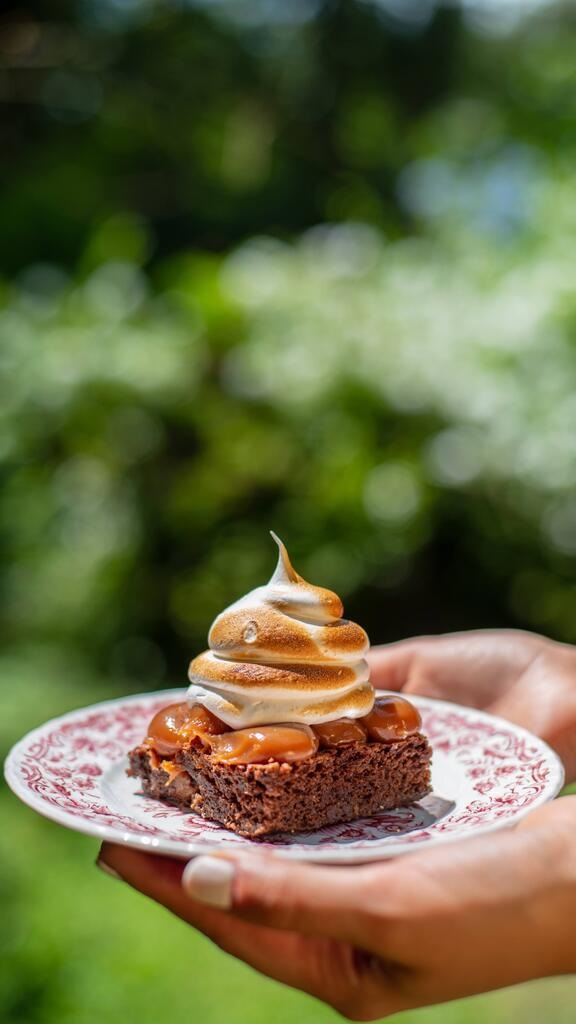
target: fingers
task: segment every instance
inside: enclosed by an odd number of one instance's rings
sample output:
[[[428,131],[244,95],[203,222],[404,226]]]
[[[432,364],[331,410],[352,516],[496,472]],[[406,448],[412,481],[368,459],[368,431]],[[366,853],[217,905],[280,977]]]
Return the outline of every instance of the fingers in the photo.
[[[197,875],[194,882],[187,881],[186,892],[181,883],[184,865],[178,861],[104,843],[97,862],[102,869],[127,883],[161,904],[202,932],[223,950],[271,978],[304,991],[330,1004],[346,1016],[358,1020],[370,1020],[404,1007],[393,992],[387,992],[387,978],[384,966],[376,957],[360,953],[351,943],[317,937],[308,937],[295,931],[280,930],[240,918],[213,905],[224,903],[224,875],[212,866],[204,888]],[[213,856],[197,858],[194,863],[225,860]],[[211,905],[189,896],[190,890],[210,900]],[[242,884],[248,894],[247,871]],[[193,875],[188,865],[187,876]]]
[[[373,870],[364,866],[349,869],[302,865],[269,855],[201,855],[185,865],[180,861],[105,843],[98,858],[99,866],[131,885],[196,926],[215,928],[230,918],[230,912],[245,921],[271,928],[334,939],[348,940],[366,946],[370,915],[367,909],[373,901]],[[381,877],[385,866],[380,866],[380,890],[385,879]]]
[[[256,969],[290,983],[287,977],[280,978],[279,965],[282,960],[293,967],[298,966],[294,944],[288,950],[287,946],[291,937],[282,933],[275,935],[269,930],[244,921],[231,919],[229,915],[204,903],[191,900],[181,885],[184,862],[106,843],[102,847],[97,862],[101,869],[135,888],[202,932],[223,950],[244,960]],[[291,958],[285,960],[289,951]]]
[[[367,656],[370,669],[370,675],[371,681],[376,688],[397,691],[404,689],[414,671],[417,660],[425,653],[426,646],[434,642],[434,638],[419,637],[390,644],[372,647]]]
[[[336,868],[296,863],[270,855],[201,856],[190,862],[184,871],[182,882],[187,893],[195,900],[233,912],[245,919],[277,929],[298,931],[303,934],[349,941],[361,946],[367,946],[372,904],[373,872],[367,867]],[[387,871],[383,865],[381,875]]]
[[[403,691],[448,699],[455,699],[460,703],[480,707],[487,707],[524,672],[542,645],[542,639],[519,631],[480,631],[417,637],[373,648],[368,655],[372,682],[377,688]]]

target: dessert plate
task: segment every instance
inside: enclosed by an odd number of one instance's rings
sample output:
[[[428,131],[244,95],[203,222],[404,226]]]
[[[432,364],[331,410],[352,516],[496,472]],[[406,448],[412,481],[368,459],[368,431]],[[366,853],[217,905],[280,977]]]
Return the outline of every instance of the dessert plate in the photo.
[[[133,696],[94,705],[52,720],[27,735],[12,750],[5,764],[6,779],[16,795],[36,811],[66,827],[105,840],[184,859],[217,848],[221,850],[264,849],[289,858],[332,863],[368,862],[509,826],[559,792],[565,776],[558,756],[540,739],[516,725],[477,710],[427,698],[409,696],[422,712],[423,727],[433,747],[433,792],[417,804],[301,835],[280,835],[258,841],[242,838],[212,823],[139,794],[139,781],[126,777],[127,751],[141,741],[151,717],[166,704],[184,699],[184,690]]]

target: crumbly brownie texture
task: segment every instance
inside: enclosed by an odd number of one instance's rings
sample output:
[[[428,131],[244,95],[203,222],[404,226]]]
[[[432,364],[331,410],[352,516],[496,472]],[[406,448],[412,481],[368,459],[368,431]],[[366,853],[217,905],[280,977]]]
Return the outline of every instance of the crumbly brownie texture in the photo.
[[[170,780],[169,774],[160,767],[155,768],[148,747],[138,746],[129,754],[130,766],[128,774],[141,779],[143,791],[148,795],[193,811],[241,835],[256,838],[279,832],[301,832],[369,816],[377,812],[413,803],[430,792],[430,767],[431,749],[425,736],[416,732],[403,740],[386,743],[354,743],[338,748],[321,750],[311,757],[290,764],[274,762],[242,766],[215,762],[207,752],[194,747],[182,750],[172,759],[183,771]]]

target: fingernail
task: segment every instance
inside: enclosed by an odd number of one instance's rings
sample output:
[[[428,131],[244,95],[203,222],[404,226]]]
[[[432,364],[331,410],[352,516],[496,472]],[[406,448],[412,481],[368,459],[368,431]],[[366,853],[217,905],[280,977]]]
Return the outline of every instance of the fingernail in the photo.
[[[121,881],[123,880],[121,875],[113,868],[103,860],[99,856],[95,863],[98,868],[105,873],[114,878]]]
[[[219,857],[207,855],[202,855],[192,860],[187,864],[182,876],[182,886],[189,896],[198,901],[211,906],[226,910],[232,908],[232,889],[235,870],[235,864],[229,860]]]

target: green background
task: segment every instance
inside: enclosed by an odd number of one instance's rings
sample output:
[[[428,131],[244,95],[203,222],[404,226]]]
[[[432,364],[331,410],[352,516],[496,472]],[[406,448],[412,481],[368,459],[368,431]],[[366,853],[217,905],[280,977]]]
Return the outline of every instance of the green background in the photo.
[[[349,615],[366,626],[374,643],[448,629],[515,625],[576,642],[576,287],[576,103],[572,4],[478,0],[447,4],[430,0],[173,0],[81,0],[21,6],[0,20],[0,347],[1,599],[0,733],[3,749],[45,718],[97,699],[184,683],[187,660],[204,645],[209,622],[229,601],[267,578],[275,562],[269,528],[282,535],[301,574],[340,591]],[[256,976],[93,868],[96,844],[37,818],[2,789],[0,1019],[10,1022],[155,1022],[162,1017],[247,1022],[334,1019],[332,1011]],[[573,1020],[574,983],[561,979],[408,1015],[405,1020],[455,1022]]]

